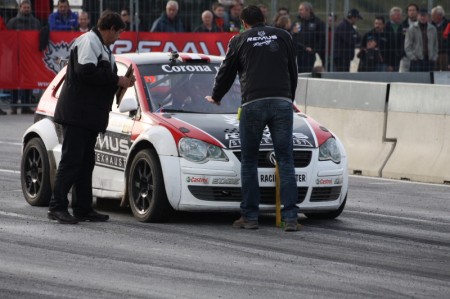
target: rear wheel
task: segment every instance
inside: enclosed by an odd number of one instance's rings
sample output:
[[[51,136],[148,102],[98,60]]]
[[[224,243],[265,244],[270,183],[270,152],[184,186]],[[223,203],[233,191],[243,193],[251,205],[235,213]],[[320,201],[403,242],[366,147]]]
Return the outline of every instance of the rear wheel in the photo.
[[[344,200],[338,209],[333,211],[327,211],[315,213],[305,213],[305,216],[311,219],[334,219],[338,217],[343,211],[345,207],[347,198],[347,193]]]
[[[128,184],[129,200],[132,211],[135,217],[142,222],[163,222],[168,220],[172,214],[173,210],[168,201],[165,189],[161,167],[155,152],[147,149],[137,153],[132,162],[128,179]]]
[[[48,206],[51,195],[50,174],[49,162],[47,152],[44,144],[40,138],[33,138],[28,142],[24,148],[21,164],[21,180],[22,190],[25,198],[28,203],[33,206]]]

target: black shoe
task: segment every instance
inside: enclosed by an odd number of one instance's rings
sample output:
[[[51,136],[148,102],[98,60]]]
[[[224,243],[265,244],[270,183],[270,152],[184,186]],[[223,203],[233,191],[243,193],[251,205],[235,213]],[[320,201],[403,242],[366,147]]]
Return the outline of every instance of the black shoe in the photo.
[[[0,115],[5,115],[8,113],[6,112],[1,109],[0,110]]]
[[[74,217],[67,211],[65,210],[61,210],[53,211],[49,210],[48,213],[48,219],[53,220],[55,220],[62,224],[77,224],[79,221]]]
[[[99,213],[94,210],[93,210],[86,213],[74,212],[74,217],[79,221],[83,221],[100,222],[104,222],[108,220],[109,219],[109,215]]]

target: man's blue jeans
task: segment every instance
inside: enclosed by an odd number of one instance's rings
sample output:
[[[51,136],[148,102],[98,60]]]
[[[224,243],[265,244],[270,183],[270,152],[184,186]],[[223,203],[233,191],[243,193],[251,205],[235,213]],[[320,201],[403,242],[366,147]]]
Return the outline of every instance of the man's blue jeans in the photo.
[[[282,210],[282,217],[284,221],[297,220],[298,207],[296,205],[298,193],[295,177],[295,170],[293,158],[293,109],[292,102],[280,99],[265,99],[255,101],[243,106],[240,118],[241,160],[242,197],[241,208],[241,213],[244,218],[248,220],[257,220],[259,213],[260,194],[258,172],[258,153],[264,130],[267,124],[273,144],[278,165],[280,177],[280,188],[281,202],[284,206]]]

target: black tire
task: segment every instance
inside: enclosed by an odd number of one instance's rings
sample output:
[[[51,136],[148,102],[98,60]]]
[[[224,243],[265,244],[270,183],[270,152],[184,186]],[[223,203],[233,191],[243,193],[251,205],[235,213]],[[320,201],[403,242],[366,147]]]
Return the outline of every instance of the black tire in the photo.
[[[50,173],[49,162],[46,148],[42,140],[36,137],[31,139],[25,146],[24,149],[21,162],[21,180],[22,190],[25,198],[28,203],[33,206],[48,206],[52,193],[50,181]]]
[[[344,200],[338,209],[333,211],[326,211],[315,213],[304,213],[305,216],[311,219],[334,219],[338,217],[343,211],[345,207],[347,198],[347,193]]]
[[[173,209],[168,201],[165,189],[164,181],[160,164],[155,153],[147,149],[137,153],[132,162],[127,180],[128,188],[129,200],[132,212],[137,219],[142,222],[164,222],[170,219]]]

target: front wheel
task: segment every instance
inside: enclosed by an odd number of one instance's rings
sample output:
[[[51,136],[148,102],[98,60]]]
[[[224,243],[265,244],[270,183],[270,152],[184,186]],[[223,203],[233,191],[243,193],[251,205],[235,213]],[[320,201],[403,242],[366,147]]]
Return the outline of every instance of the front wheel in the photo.
[[[132,162],[127,182],[128,184],[129,200],[132,211],[135,217],[142,222],[163,222],[168,220],[173,212],[173,210],[168,201],[165,189],[161,167],[155,152],[146,149],[137,153]]]
[[[343,211],[345,207],[347,198],[347,193],[344,200],[338,209],[333,211],[327,211],[315,213],[305,213],[305,216],[311,219],[334,219],[338,217]]]
[[[50,170],[47,152],[44,144],[40,138],[32,138],[25,146],[23,152],[21,163],[21,180],[22,190],[25,198],[28,203],[33,206],[48,206],[51,197]]]

